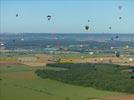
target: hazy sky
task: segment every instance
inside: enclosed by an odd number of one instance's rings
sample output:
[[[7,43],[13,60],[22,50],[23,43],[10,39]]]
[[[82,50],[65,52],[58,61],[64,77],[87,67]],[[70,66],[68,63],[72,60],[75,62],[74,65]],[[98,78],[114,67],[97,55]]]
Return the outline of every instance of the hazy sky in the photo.
[[[134,0],[0,0],[0,32],[13,32],[18,33],[22,32],[47,33],[74,33],[114,33],[134,33]],[[84,28],[85,25],[89,25],[90,28],[87,32]],[[47,20],[47,15],[51,15],[52,16],[51,21]],[[122,9],[119,9],[118,6],[122,5]],[[17,18],[16,16],[17,12],[19,16]],[[123,17],[120,20],[119,17]],[[111,27],[111,30],[108,28]],[[90,20],[90,22],[87,21]]]

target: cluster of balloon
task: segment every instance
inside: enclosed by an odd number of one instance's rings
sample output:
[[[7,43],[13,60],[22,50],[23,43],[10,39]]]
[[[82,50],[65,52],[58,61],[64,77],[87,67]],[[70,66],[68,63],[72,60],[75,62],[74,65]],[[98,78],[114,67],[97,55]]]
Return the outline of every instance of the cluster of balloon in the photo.
[[[51,16],[49,14],[47,17],[48,20],[51,20]]]
[[[17,41],[15,39],[11,41],[14,43]],[[19,15],[17,12],[15,16],[18,17]]]
[[[120,4],[118,7],[119,10],[122,10],[122,6]],[[119,19],[122,19],[122,17],[119,17]]]
[[[89,25],[86,25],[85,28],[85,30],[89,30]],[[86,21],[89,22],[90,22],[90,20]]]
[[[112,36],[110,40],[113,41],[114,39]],[[111,26],[107,28],[109,28],[110,31],[112,28]]]
[[[122,10],[122,6],[120,4],[118,7],[119,10]],[[110,31],[112,28],[111,26],[108,27]],[[116,36],[115,39],[118,39],[119,37],[120,36]],[[122,18],[120,15],[119,19],[121,20]],[[111,39],[112,40],[114,40],[113,36]]]
[[[119,39],[119,36],[117,34],[115,37],[111,37],[111,41],[113,41],[115,39]]]

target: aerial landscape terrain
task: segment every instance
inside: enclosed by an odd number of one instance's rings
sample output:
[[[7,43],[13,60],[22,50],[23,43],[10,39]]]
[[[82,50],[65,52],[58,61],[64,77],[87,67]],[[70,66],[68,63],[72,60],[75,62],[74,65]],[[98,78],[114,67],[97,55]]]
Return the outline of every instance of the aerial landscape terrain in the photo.
[[[119,100],[124,100],[117,97],[123,98],[128,95],[129,98],[133,98],[134,88],[133,89],[134,79],[134,72],[133,74],[134,68],[134,40],[128,41],[127,39],[129,39],[129,35],[134,36],[131,34],[127,35],[128,37],[123,41],[96,41],[89,40],[82,42],[81,40],[79,43],[79,37],[83,36],[85,38],[93,34],[82,34],[77,35],[69,34],[57,34],[57,39],[53,38],[51,35],[47,34],[28,34],[1,34],[1,36],[4,41],[4,43],[1,42],[0,65],[0,72],[1,94],[1,99],[6,100],[17,99],[19,96],[23,100],[23,95],[26,100],[31,99],[36,100],[39,98],[42,100],[44,97],[48,100],[116,100],[115,96]],[[21,39],[14,42],[15,38],[19,38]],[[34,39],[34,35],[38,35],[35,41]],[[123,34],[119,34],[120,38],[124,36]],[[54,43],[61,43],[58,46]],[[118,56],[115,51],[119,52]],[[22,36],[25,40],[21,40]],[[95,37],[96,37],[100,34],[96,34]],[[39,43],[37,44],[38,41],[42,43],[42,44]],[[101,34],[107,37],[105,34]],[[75,37],[69,40],[73,36]],[[64,36],[64,39],[60,38]]]
[[[13,0],[0,0],[0,73],[0,100],[134,100],[134,27],[134,14],[132,13],[134,9],[134,2],[130,0],[94,0],[75,0],[69,1],[65,0],[38,0],[40,1],[32,0],[19,0],[21,1]]]

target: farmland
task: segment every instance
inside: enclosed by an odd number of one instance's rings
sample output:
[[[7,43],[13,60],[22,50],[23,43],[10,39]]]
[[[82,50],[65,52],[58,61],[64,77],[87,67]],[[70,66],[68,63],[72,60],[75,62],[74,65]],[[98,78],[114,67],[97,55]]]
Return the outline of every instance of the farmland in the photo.
[[[20,98],[20,100],[29,100],[29,99],[36,100],[38,99],[43,100],[44,98],[48,100],[66,100],[66,98],[70,98],[70,100],[81,100],[91,98],[93,97],[100,98],[107,96],[113,96],[124,95],[126,94],[115,92],[111,92],[99,90],[89,87],[83,87],[71,85],[59,82],[54,80],[48,79],[40,79],[39,76],[38,78],[34,72],[37,68],[32,68],[28,66],[24,65],[19,65],[11,65],[10,66],[8,69],[6,64],[6,66],[2,66],[0,67],[1,73],[0,72],[1,81],[0,79],[1,95],[1,100],[12,100],[10,99],[18,100],[16,99]],[[47,69],[50,70],[57,70],[56,68],[54,68],[52,69],[51,67]],[[41,66],[40,68],[42,68]],[[62,68],[61,70],[63,70]]]

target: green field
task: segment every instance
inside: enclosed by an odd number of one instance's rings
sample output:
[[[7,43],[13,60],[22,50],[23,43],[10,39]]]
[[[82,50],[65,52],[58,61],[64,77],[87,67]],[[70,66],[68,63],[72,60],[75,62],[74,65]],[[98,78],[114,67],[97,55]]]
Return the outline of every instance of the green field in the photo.
[[[42,79],[38,78],[34,72],[36,68],[28,67],[30,66],[20,65],[13,65],[9,67],[6,66],[0,67],[0,89],[1,90],[0,100],[39,100],[90,100],[90,98],[102,98],[107,96],[111,96],[126,95],[126,94],[115,92],[111,92],[99,90],[89,87],[85,87],[70,85],[60,82],[54,80],[46,79]],[[48,68],[50,70],[60,70],[60,69]],[[65,70],[63,69],[61,69],[61,70]],[[33,78],[34,77],[36,78]]]

